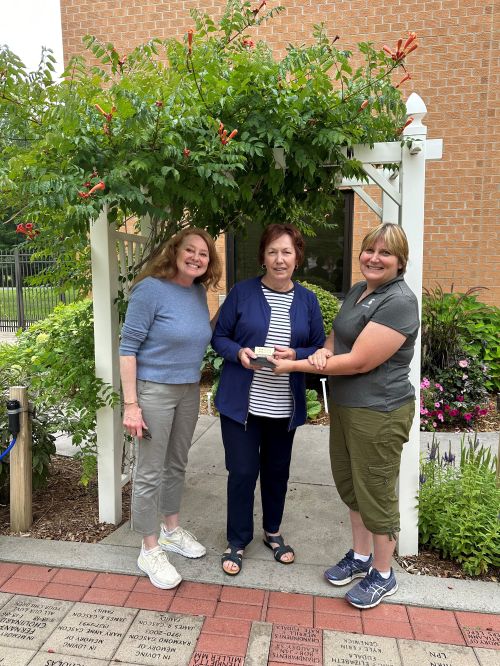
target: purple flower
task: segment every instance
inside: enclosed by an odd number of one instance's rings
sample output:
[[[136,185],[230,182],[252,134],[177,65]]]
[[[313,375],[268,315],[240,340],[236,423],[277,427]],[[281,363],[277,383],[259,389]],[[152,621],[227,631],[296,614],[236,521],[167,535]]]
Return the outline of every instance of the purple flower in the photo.
[[[450,465],[455,463],[455,454],[451,453],[451,450],[449,453],[447,452],[444,453],[443,458],[444,462]]]
[[[465,359],[463,359],[459,361],[458,364],[461,368],[465,368],[468,367],[469,364],[467,360]]]
[[[426,481],[426,476],[422,473],[420,473],[419,478],[420,485],[423,485]]]

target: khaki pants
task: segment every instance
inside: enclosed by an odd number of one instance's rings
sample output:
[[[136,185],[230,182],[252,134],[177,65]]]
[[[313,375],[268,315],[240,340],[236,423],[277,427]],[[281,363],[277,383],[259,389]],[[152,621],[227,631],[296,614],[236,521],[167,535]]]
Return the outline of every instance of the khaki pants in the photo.
[[[359,512],[366,528],[374,534],[388,534],[393,538],[400,529],[400,522],[398,500],[396,493],[396,482],[398,478],[403,444],[407,442],[416,404],[412,401],[390,412],[382,412],[364,408],[345,407],[331,404],[330,455],[333,477],[341,499],[351,510]]]
[[[157,533],[158,523],[158,514],[169,515],[179,513],[189,452],[199,412],[200,391],[198,383],[184,384],[163,384],[147,381],[137,380],[138,399],[150,438],[136,439],[131,516],[131,528],[145,537]]]

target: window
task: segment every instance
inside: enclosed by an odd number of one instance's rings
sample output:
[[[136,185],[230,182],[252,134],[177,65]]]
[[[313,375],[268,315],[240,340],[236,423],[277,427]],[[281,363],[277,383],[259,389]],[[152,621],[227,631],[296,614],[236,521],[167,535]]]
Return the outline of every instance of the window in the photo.
[[[315,284],[341,297],[350,289],[351,275],[353,196],[353,191],[342,191],[342,197],[330,216],[337,227],[332,230],[318,230],[316,237],[307,237],[304,263],[294,274],[294,278]],[[252,225],[245,234],[230,235],[226,241],[228,289],[236,282],[261,274],[262,270],[258,262],[258,245],[262,230],[260,226]]]

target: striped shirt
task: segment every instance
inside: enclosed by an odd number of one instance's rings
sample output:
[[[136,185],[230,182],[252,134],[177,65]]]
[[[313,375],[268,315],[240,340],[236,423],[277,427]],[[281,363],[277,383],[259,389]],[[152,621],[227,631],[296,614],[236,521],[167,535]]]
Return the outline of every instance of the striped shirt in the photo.
[[[249,413],[270,418],[285,418],[290,417],[293,411],[293,400],[289,383],[289,374],[274,375],[271,368],[263,368],[255,371],[250,390]],[[289,347],[291,339],[290,310],[294,294],[293,289],[288,292],[276,292],[262,284],[263,293],[271,309],[271,314],[268,332],[265,342],[265,347],[273,347],[277,345]]]

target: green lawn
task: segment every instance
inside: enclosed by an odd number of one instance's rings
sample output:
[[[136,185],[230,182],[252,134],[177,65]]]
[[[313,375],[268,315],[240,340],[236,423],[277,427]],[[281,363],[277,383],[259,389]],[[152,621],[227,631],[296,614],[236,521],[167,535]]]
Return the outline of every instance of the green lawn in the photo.
[[[61,297],[54,288],[45,286],[39,286],[35,287],[23,287],[24,319],[30,321],[43,319],[51,313],[56,305],[62,302]],[[0,320],[17,321],[16,292],[15,288],[0,288]],[[67,303],[72,302],[75,298],[71,291],[67,290],[64,294]]]

